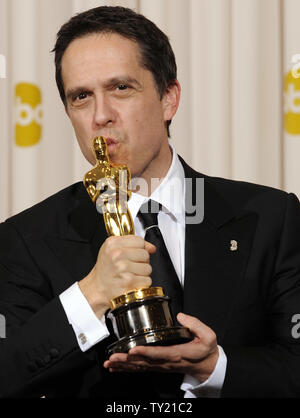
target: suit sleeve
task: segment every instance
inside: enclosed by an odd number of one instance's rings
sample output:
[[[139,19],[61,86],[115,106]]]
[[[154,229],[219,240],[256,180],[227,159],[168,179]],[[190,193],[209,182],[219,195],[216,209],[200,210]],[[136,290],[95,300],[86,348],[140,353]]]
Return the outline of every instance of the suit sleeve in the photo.
[[[83,368],[88,368],[90,364],[95,364],[95,353],[91,350],[85,354],[80,350],[72,328],[68,321],[61,303],[59,297],[54,294],[49,283],[32,258],[22,237],[8,221],[0,225],[0,313],[5,318],[6,326],[5,338],[0,339],[0,397],[38,397],[50,394],[54,387],[58,387],[64,376],[74,370],[78,372]]]
[[[295,195],[291,194],[287,196],[285,212],[281,221],[282,225],[281,234],[276,245],[278,249],[273,272],[269,285],[268,302],[265,307],[265,313],[267,320],[267,324],[265,336],[265,341],[257,346],[242,347],[236,346],[223,346],[228,359],[226,376],[222,392],[222,397],[300,397],[300,335],[291,331],[295,325],[293,321],[294,314],[300,314],[300,207],[299,202]]]

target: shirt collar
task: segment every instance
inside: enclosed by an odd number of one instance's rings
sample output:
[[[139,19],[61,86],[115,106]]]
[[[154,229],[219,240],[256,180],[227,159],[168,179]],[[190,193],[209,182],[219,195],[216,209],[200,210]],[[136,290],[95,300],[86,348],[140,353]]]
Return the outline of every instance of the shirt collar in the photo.
[[[184,223],[185,221],[185,192],[184,169],[172,144],[169,143],[172,153],[172,162],[167,174],[163,180],[150,196],[151,197],[146,197],[137,193],[133,193],[128,203],[129,210],[134,220],[142,204],[146,202],[150,199],[154,200],[163,206],[163,211],[168,213],[179,222]]]

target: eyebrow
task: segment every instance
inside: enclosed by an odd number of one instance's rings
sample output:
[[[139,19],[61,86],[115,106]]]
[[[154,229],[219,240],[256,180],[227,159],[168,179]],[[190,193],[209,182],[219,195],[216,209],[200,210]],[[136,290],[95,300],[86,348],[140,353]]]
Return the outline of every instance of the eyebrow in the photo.
[[[132,84],[136,86],[138,88],[142,88],[142,85],[134,78],[127,76],[118,76],[120,77],[115,77],[108,80],[104,85],[105,87],[109,87],[114,86],[118,84]]]
[[[131,77],[125,76],[124,77],[120,76],[121,77],[115,77],[108,80],[104,83],[104,88],[109,88],[115,86],[119,84],[131,84],[135,86],[136,88],[141,89],[142,87],[141,83],[139,83],[136,79]],[[67,100],[78,96],[80,93],[84,92],[88,92],[91,90],[88,88],[83,86],[79,86],[67,90],[66,96]]]
[[[75,87],[68,90],[67,91],[66,96],[67,100],[77,96],[83,92],[89,91],[89,89],[85,87]]]

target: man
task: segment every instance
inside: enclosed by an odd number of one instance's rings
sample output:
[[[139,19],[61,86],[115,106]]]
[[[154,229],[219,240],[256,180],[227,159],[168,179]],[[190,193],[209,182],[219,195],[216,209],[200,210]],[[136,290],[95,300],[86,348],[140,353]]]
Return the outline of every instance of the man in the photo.
[[[148,187],[146,195],[135,193],[129,203],[136,229],[136,236],[114,237],[107,238],[103,222],[82,184],[76,184],[2,224],[0,230],[0,313],[5,315],[7,322],[7,339],[1,342],[0,385],[2,396],[90,397],[139,399],[212,396],[237,397],[294,397],[300,394],[299,341],[292,332],[294,315],[298,312],[300,304],[300,220],[299,202],[295,196],[266,187],[208,177],[195,172],[180,159],[168,141],[169,126],[179,104],[180,86],[177,80],[175,59],[166,36],[148,20],[126,8],[99,7],[75,16],[60,29],[55,48],[56,78],[60,94],[84,155],[91,164],[95,163],[91,147],[92,138],[99,135],[106,137],[111,161],[127,164],[133,177],[142,179]],[[128,353],[114,354],[107,360],[106,349],[115,340],[109,322],[104,319],[111,299],[133,289],[152,285],[150,259],[157,249],[144,239],[146,228],[139,215],[139,209],[150,197],[165,209],[158,214],[158,223],[183,291],[182,312],[177,315],[178,322],[192,331],[195,339],[188,343],[166,347],[135,347]],[[204,222],[191,225],[185,216],[184,178],[196,179],[205,178]],[[180,180],[180,197],[174,212],[166,197],[168,188],[174,179]],[[153,179],[160,179],[153,190]]]

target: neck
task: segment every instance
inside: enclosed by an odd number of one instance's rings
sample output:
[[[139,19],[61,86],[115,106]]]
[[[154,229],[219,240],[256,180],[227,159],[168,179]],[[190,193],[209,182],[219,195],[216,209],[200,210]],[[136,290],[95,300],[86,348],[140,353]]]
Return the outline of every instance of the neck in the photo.
[[[164,179],[168,172],[171,166],[172,162],[172,152],[168,142],[165,147],[159,151],[159,155],[155,159],[155,164],[149,164],[148,166],[141,175],[134,179],[132,179],[132,188],[135,192],[144,196],[150,196],[154,192]],[[138,178],[142,178],[145,183],[142,185]],[[135,188],[139,185],[138,189]]]

